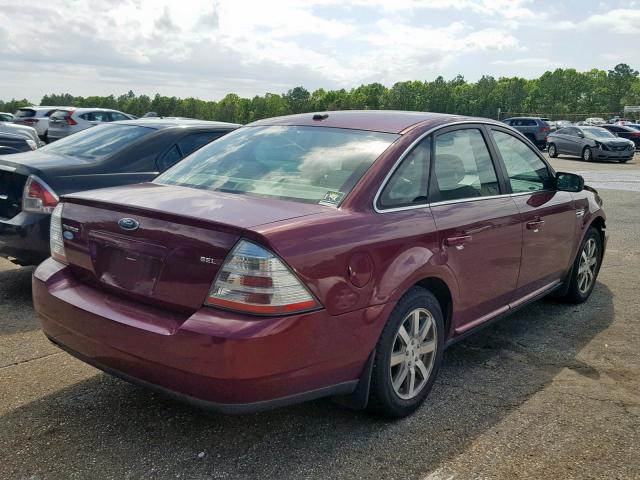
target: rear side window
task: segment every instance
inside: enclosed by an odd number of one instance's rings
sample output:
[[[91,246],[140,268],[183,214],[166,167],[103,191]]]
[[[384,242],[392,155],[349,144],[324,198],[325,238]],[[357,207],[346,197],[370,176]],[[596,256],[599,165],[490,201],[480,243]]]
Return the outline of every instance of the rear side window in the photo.
[[[159,158],[157,163],[160,171],[164,171],[175,164],[181,160],[182,156],[177,146],[178,145],[174,145]]]
[[[501,156],[505,165],[513,193],[533,192],[552,188],[552,178],[548,168],[544,162],[524,142],[509,134],[496,130],[492,130],[492,135]]]
[[[395,171],[384,188],[378,200],[378,206],[381,208],[395,208],[420,204],[427,203],[428,199],[427,195],[429,164],[431,142],[429,137],[422,141],[405,157],[400,165]]]
[[[19,118],[24,118],[33,117],[36,115],[36,111],[32,109],[20,109],[16,112],[15,116]]]
[[[123,114],[118,112],[110,112],[111,121],[118,121],[129,120],[129,118]]]
[[[496,172],[483,136],[479,129],[464,129],[441,134],[435,140],[433,174],[432,178],[430,196],[433,202],[454,200],[495,195],[500,193]]]
[[[221,132],[205,132],[201,133],[197,133],[185,136],[185,137],[178,141],[178,146],[183,156],[189,155],[198,149],[209,143],[215,139],[220,137],[224,134]]]

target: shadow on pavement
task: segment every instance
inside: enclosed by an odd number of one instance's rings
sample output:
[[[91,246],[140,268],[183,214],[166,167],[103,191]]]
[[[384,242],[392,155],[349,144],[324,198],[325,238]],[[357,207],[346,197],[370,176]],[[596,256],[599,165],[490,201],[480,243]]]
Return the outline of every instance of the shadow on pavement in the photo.
[[[0,335],[31,331],[39,328],[39,324],[31,306],[32,305],[31,288],[31,275],[33,271],[33,267],[24,267],[20,268],[13,268],[5,270],[0,270]]]
[[[101,374],[0,416],[0,478],[32,475],[36,478],[219,478],[291,478],[384,477],[400,470],[403,478],[421,478],[447,459],[463,451],[476,436],[490,429],[543,388],[565,367],[595,379],[599,373],[575,357],[584,347],[612,322],[614,314],[612,292],[599,282],[591,299],[584,305],[568,305],[549,300],[539,301],[447,350],[439,379],[423,407],[407,419],[391,422],[360,412],[350,411],[324,400],[259,414],[233,417],[209,414]],[[28,281],[18,274],[17,283]]]

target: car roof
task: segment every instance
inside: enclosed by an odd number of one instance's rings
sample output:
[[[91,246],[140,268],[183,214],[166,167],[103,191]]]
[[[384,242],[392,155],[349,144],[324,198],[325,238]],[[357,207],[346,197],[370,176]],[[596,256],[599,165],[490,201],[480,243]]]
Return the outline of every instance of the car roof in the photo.
[[[529,119],[538,120],[542,120],[542,118],[541,117],[529,116],[521,116],[517,117],[510,117],[503,120],[507,121],[505,120],[523,119]]]
[[[63,106],[26,106],[22,107],[19,107],[18,110],[44,110],[63,109],[71,108],[73,107]]]
[[[464,121],[480,120],[472,117],[426,112],[379,110],[349,110],[343,111],[314,112],[270,118],[255,121],[247,125],[248,127],[265,126],[315,126],[373,131],[400,134],[419,124],[435,125]]]
[[[131,120],[112,122],[110,124],[134,125],[157,129],[162,129],[172,127],[197,127],[210,128],[233,129],[240,127],[240,124],[192,119],[165,118],[159,117],[148,117]]]

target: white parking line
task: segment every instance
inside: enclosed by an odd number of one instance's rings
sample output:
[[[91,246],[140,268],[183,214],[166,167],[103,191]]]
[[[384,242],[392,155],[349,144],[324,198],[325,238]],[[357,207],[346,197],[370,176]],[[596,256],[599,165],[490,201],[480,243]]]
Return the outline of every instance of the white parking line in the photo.
[[[640,192],[640,171],[628,171],[624,172],[614,171],[578,171],[577,173],[583,176],[585,180],[585,184],[589,185],[595,188]]]

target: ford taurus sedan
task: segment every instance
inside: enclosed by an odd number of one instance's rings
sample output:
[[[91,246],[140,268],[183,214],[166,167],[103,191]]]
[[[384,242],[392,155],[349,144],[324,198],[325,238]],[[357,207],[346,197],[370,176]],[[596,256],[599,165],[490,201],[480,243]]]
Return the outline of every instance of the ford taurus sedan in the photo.
[[[121,377],[224,412],[248,412],[326,396],[338,397],[343,403],[393,416],[406,416],[421,404],[434,384],[445,346],[551,292],[572,302],[584,302],[592,292],[606,246],[605,219],[600,198],[578,175],[555,172],[526,138],[509,127],[490,120],[436,114],[368,111],[307,114],[263,120],[239,129],[196,152],[149,183],[67,195],[56,207],[51,220],[51,256],[33,272],[33,300],[47,336],[57,345],[91,365]]]

